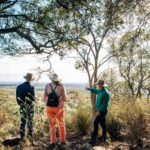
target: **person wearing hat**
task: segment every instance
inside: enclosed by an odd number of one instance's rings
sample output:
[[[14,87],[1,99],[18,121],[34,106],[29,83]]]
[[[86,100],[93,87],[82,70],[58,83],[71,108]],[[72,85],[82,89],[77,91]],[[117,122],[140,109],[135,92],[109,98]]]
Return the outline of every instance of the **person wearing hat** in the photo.
[[[93,144],[97,141],[96,140],[98,133],[98,125],[100,124],[102,128],[102,138],[104,142],[106,139],[106,115],[108,111],[110,103],[110,95],[108,91],[105,87],[104,80],[100,80],[96,83],[98,87],[98,89],[94,88],[86,88],[86,90],[88,90],[93,93],[97,95],[96,104],[96,116],[94,120],[94,128],[92,133],[90,142],[88,143]]]
[[[47,116],[49,124],[50,139],[50,143],[49,148],[54,148],[56,145],[56,122],[57,122],[59,130],[60,140],[61,145],[64,145],[66,142],[66,134],[64,120],[64,103],[67,99],[66,91],[65,90],[64,86],[59,78],[57,74],[52,74],[49,76],[51,80],[51,83],[46,84],[43,97],[43,100],[46,104],[46,108]]]
[[[17,86],[16,93],[16,98],[18,105],[19,103],[20,109],[21,122],[20,127],[20,135],[21,141],[24,141],[25,135],[25,127],[27,123],[28,133],[28,137],[30,141],[31,141],[33,145],[34,144],[33,141],[33,122],[34,110],[34,106],[33,101],[35,101],[35,94],[34,87],[30,84],[33,79],[34,81],[33,75],[31,73],[27,73],[24,77],[26,81],[23,83]]]

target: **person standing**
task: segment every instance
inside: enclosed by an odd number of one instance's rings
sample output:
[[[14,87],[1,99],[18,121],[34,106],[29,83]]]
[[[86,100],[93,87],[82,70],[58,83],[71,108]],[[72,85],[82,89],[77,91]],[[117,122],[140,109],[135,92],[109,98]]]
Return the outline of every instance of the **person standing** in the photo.
[[[68,100],[67,99],[66,91],[65,90],[64,86],[59,78],[57,74],[52,74],[51,76],[50,74],[51,83],[46,84],[44,93],[43,97],[43,101],[46,103],[46,107],[47,117],[49,123],[50,141],[49,149],[50,148],[54,148],[56,145],[56,123],[58,123],[59,133],[60,137],[60,141],[61,145],[64,145],[66,142],[66,135],[64,119],[64,101]]]
[[[30,141],[31,141],[33,145],[34,144],[33,141],[33,125],[34,109],[34,105],[33,101],[35,101],[35,92],[34,88],[31,84],[31,81],[34,80],[33,75],[31,73],[27,73],[24,77],[26,81],[23,83],[17,86],[16,91],[16,98],[18,105],[19,103],[20,109],[20,115],[21,119],[20,128],[20,135],[21,141],[23,141],[25,137],[25,127],[27,123],[28,133],[28,137]]]
[[[96,140],[98,133],[98,125],[100,124],[102,128],[102,138],[104,142],[106,139],[107,130],[106,129],[106,116],[109,108],[110,102],[110,95],[108,91],[104,86],[104,80],[99,80],[97,84],[98,88],[99,89],[93,88],[88,88],[87,86],[86,90],[88,90],[93,93],[97,95],[96,104],[96,112],[97,110],[96,115],[94,121],[94,128],[92,133],[90,142],[88,143],[93,144],[97,141]]]

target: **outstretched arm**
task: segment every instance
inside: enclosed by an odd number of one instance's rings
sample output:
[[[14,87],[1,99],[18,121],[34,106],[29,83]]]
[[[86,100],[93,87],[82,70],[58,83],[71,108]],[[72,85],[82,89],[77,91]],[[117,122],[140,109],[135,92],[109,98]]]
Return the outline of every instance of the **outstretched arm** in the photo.
[[[93,93],[96,94],[98,94],[99,90],[95,88],[92,88],[86,87],[86,90],[88,90]]]

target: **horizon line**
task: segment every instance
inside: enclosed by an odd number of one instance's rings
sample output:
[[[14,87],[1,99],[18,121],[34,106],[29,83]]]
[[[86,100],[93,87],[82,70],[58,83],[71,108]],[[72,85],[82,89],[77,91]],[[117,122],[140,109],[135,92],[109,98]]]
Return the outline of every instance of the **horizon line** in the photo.
[[[16,83],[22,83],[26,81],[0,81],[0,84],[9,83],[11,84]],[[85,82],[63,82],[65,85],[65,83],[70,84],[88,84]],[[47,82],[49,81],[37,81],[39,82],[35,81],[32,81],[32,83],[37,83],[35,82],[40,83],[50,83],[52,81]]]

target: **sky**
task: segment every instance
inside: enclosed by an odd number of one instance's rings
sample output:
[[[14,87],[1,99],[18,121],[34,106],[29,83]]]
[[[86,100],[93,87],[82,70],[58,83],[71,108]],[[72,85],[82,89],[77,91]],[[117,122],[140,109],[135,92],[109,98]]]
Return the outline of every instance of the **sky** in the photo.
[[[48,67],[47,63],[43,63],[42,59],[41,58],[37,58],[37,56],[29,55],[25,55],[27,56],[17,57],[13,57],[7,56],[0,58],[0,83],[5,82],[23,82],[24,80],[23,76],[25,76],[27,72],[31,72],[31,73],[35,74],[38,67],[47,69]],[[75,63],[76,62],[72,60],[74,59],[60,60],[58,56],[53,56],[51,59],[52,66],[54,71],[58,74],[59,78],[65,83],[87,83],[88,81],[86,73],[76,70],[74,66]],[[39,82],[48,82],[50,81],[47,75],[45,74],[46,75],[42,75],[41,80],[40,78]]]

